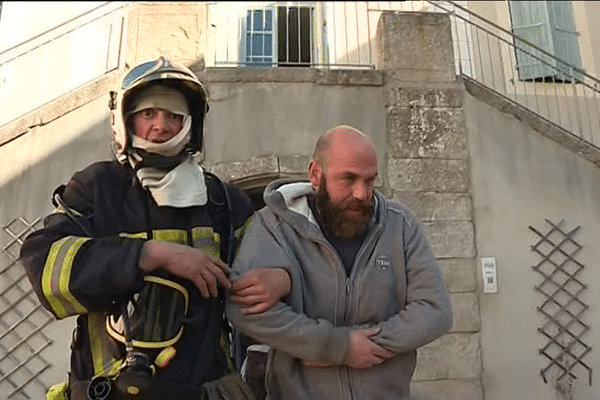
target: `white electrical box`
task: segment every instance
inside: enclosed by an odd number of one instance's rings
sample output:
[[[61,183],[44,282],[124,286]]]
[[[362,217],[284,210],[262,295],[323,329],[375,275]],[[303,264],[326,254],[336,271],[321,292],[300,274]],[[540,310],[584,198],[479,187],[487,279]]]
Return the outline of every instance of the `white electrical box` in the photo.
[[[497,276],[497,269],[495,257],[481,257],[482,267],[482,272],[484,293],[498,293]]]

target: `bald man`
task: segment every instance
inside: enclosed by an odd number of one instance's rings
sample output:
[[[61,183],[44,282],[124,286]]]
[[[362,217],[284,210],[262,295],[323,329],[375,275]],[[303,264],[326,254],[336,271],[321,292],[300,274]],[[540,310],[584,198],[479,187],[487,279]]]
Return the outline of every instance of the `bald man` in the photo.
[[[275,400],[340,399],[410,399],[410,383],[415,366],[417,349],[443,335],[452,325],[452,311],[440,269],[415,216],[402,204],[388,200],[373,187],[379,171],[374,143],[364,134],[351,126],[337,126],[320,136],[308,168],[308,180],[285,179],[272,182],[263,193],[266,207],[258,212],[243,240],[232,271],[240,275],[250,270],[265,268],[285,268],[293,279],[291,293],[271,309],[259,314],[254,310],[262,303],[259,295],[253,297],[254,287],[245,288],[242,281],[232,280],[235,294],[246,298],[244,303],[232,296],[226,307],[230,320],[241,332],[270,347],[266,383],[267,398]]]

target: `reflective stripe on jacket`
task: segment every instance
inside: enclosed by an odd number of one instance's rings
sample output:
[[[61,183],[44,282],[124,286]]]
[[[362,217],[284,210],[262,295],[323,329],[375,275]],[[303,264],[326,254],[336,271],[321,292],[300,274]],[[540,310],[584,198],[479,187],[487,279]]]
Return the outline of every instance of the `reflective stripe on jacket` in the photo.
[[[78,315],[77,328],[73,338],[71,360],[71,379],[82,382],[100,374],[108,374],[118,368],[124,354],[123,346],[106,335],[104,314],[118,311],[144,285],[139,265],[139,255],[144,241],[152,238],[184,244],[203,249],[207,254],[217,257],[224,254],[228,232],[227,211],[216,204],[224,204],[224,194],[219,183],[208,176],[209,205],[184,208],[158,207],[146,190],[141,187],[130,168],[113,161],[95,163],[73,175],[61,194],[65,204],[76,217],[75,223],[60,206],[44,219],[44,227],[28,236],[22,246],[20,259],[41,302],[58,319]],[[198,386],[205,382],[218,378],[232,366],[221,346],[224,325],[223,306],[219,300],[202,299],[198,290],[191,282],[185,281],[184,285],[190,294],[190,310],[184,334],[178,345],[177,355],[171,366],[159,374],[157,379],[178,384]],[[237,238],[241,238],[254,210],[250,200],[242,191],[226,184],[234,212],[232,224]],[[93,233],[90,238],[82,230]]]

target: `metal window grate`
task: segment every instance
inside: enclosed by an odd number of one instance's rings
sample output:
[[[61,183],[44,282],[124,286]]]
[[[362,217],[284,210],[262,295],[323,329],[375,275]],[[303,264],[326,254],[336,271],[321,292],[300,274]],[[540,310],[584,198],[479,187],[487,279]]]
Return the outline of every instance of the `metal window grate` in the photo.
[[[34,399],[43,398],[49,386],[42,379],[42,373],[53,365],[43,357],[43,351],[52,344],[51,338],[44,333],[44,328],[55,319],[40,304],[18,260],[20,248],[26,236],[42,224],[39,218],[29,223],[25,218],[17,218],[1,228],[0,237],[2,246],[0,254],[0,391],[8,399]]]
[[[580,226],[566,232],[560,227],[563,221],[556,224],[546,219],[546,223],[551,226],[545,234],[532,227],[528,227],[540,237],[537,243],[530,248],[541,257],[539,263],[532,268],[542,276],[543,280],[534,289],[544,296],[544,302],[536,309],[545,317],[546,322],[537,330],[548,339],[546,345],[539,350],[539,354],[550,360],[548,365],[540,371],[542,378],[546,384],[552,371],[557,383],[564,378],[571,379],[576,379],[575,370],[578,366],[587,370],[589,378],[589,385],[592,385],[592,369],[581,360],[591,351],[591,347],[582,341],[582,337],[591,327],[582,321],[582,316],[589,307],[579,299],[580,294],[588,287],[576,276],[584,269],[584,265],[575,259],[576,254],[583,248],[573,238],[578,231]]]

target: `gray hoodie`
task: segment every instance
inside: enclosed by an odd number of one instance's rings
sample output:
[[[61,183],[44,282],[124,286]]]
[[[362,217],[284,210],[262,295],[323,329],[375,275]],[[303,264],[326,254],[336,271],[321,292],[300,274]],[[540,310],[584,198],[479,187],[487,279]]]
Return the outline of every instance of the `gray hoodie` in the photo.
[[[233,264],[233,277],[253,268],[285,268],[292,276],[292,289],[287,298],[262,314],[242,317],[239,306],[228,300],[227,311],[230,322],[247,335],[271,347],[268,361],[266,381],[268,400],[344,399],[409,399],[409,388],[416,361],[416,349],[443,335],[452,325],[451,306],[439,267],[417,220],[407,208],[396,202],[386,200],[379,192],[375,193],[375,211],[366,237],[356,257],[351,274],[347,276],[339,256],[324,237],[308,205],[307,198],[313,191],[310,182],[286,179],[273,182],[266,188],[264,196],[266,207],[258,211],[243,239],[240,250]],[[358,369],[346,367],[343,363],[351,329],[379,327],[381,331],[371,339],[397,355],[372,368]],[[334,367],[306,367],[300,362],[304,360],[331,362]]]

